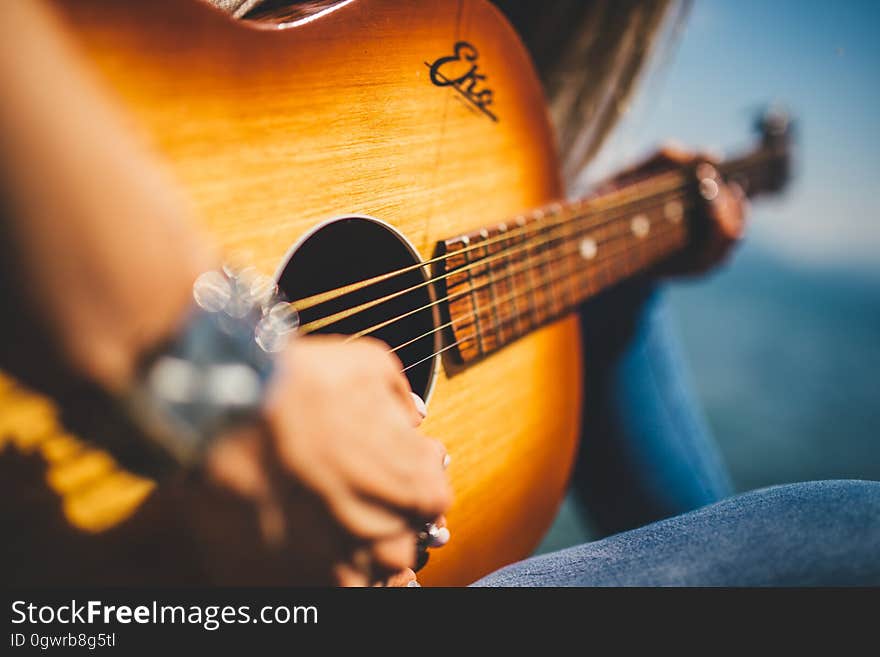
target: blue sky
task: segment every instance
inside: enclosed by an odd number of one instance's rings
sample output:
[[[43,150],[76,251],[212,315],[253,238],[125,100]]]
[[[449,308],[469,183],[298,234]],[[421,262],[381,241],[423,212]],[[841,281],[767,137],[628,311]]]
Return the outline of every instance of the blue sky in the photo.
[[[880,127],[875,122],[880,120],[880,1],[800,2],[789,0],[696,0],[682,35],[665,66],[647,76],[624,122],[602,153],[596,168],[603,169],[634,157],[665,139],[724,149],[744,144],[756,108],[775,100],[790,107],[799,124],[798,177],[782,202],[763,203],[755,208],[752,239],[786,258],[810,265],[852,266],[880,271]]]

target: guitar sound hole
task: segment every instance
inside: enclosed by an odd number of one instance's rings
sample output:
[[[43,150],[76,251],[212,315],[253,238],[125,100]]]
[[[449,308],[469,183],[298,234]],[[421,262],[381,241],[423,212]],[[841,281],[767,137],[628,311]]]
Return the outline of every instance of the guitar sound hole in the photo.
[[[432,332],[435,326],[434,307],[427,307],[432,301],[430,287],[425,285],[412,289],[426,280],[421,267],[300,311],[300,323],[303,327],[312,322],[404,290],[409,291],[319,329],[315,333],[351,335],[384,323],[388,324],[367,334],[388,344],[406,368],[405,373],[414,392],[426,399],[430,389],[433,375],[438,334]],[[355,217],[337,220],[323,225],[308,236],[292,253],[279,278],[279,285],[289,300],[297,300],[418,264],[419,259],[402,237],[388,226],[371,219]]]

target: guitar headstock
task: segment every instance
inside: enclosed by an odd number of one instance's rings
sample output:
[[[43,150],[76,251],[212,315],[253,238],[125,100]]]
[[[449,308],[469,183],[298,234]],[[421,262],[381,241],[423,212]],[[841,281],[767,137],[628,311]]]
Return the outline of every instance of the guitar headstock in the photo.
[[[790,179],[794,128],[790,115],[783,109],[776,107],[771,107],[759,116],[755,126],[760,136],[760,146],[757,151],[765,158],[763,187],[762,191],[771,192],[779,192],[786,186]]]
[[[787,185],[791,176],[794,142],[794,124],[789,114],[780,108],[772,107],[760,114],[755,123],[755,127],[759,137],[756,147],[742,157],[722,163],[721,170],[730,180],[738,183],[750,197],[761,194],[781,192]]]

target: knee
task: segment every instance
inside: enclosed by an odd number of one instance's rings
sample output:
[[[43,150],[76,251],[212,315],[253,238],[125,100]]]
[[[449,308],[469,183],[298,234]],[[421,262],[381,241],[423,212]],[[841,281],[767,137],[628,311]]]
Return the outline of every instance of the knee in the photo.
[[[880,481],[830,480],[777,486],[738,496],[754,522],[747,522],[752,538],[765,543],[768,555],[789,563],[777,566],[783,584],[875,584],[880,582]]]
[[[773,486],[743,494],[740,498],[746,500],[750,498],[763,500],[763,503],[775,506],[780,512],[792,511],[801,515],[821,517],[835,517],[845,518],[851,515],[878,519],[880,511],[880,482],[863,480],[823,480]]]

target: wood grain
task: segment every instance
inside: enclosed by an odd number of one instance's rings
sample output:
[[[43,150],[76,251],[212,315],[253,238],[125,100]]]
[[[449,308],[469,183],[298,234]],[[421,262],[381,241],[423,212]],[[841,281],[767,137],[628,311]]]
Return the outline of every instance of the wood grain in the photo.
[[[357,0],[306,25],[287,29],[235,21],[197,0],[157,0],[147,3],[122,3],[111,0],[59,0],[56,4],[91,62],[131,115],[132,125],[161,155],[189,195],[205,227],[225,249],[248,253],[259,268],[273,274],[290,246],[310,227],[330,217],[357,214],[377,217],[401,229],[427,259],[442,239],[514,216],[561,196],[559,169],[539,84],[518,38],[490,4],[482,1],[407,2],[403,0]],[[581,385],[577,319],[570,316],[510,345],[453,378],[440,371],[424,430],[444,442],[453,460],[449,472],[456,499],[447,519],[453,536],[448,546],[434,552],[420,578],[425,585],[466,584],[497,567],[529,555],[545,531],[564,493],[576,445]],[[51,461],[52,449],[73,452],[45,482],[62,498],[67,522],[85,532],[99,532],[131,515],[149,492],[151,484],[120,470],[109,457],[92,449],[77,453],[82,443],[55,426],[51,404],[7,383],[0,404],[3,441],[21,451],[35,450]],[[431,85],[425,63],[448,53],[459,39],[478,46],[480,69],[494,91],[496,122],[477,112],[450,89]]]

